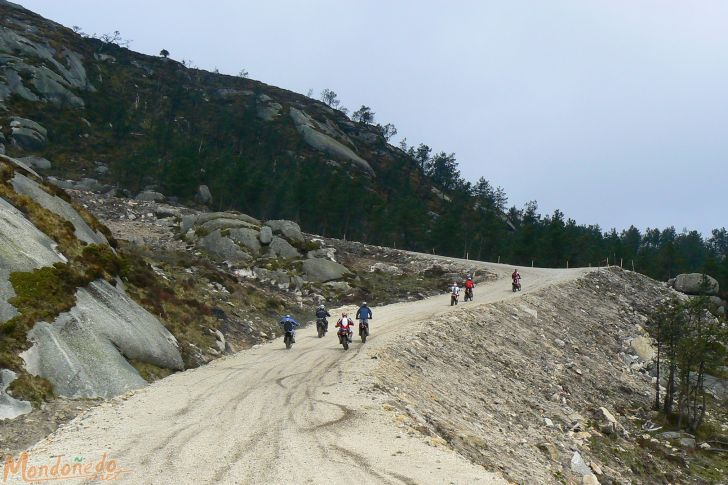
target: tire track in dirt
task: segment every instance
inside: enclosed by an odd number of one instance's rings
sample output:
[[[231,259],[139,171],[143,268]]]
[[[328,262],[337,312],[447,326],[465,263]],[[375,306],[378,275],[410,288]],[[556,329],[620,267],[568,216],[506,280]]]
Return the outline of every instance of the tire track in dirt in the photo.
[[[374,373],[377,352],[422,329],[430,318],[451,312],[456,315],[460,307],[476,308],[489,302],[514,298],[556,282],[578,277],[579,271],[524,269],[524,292],[511,294],[507,277],[512,267],[486,264],[482,266],[498,274],[501,279],[477,286],[476,301],[450,308],[448,295],[375,308],[371,336],[364,345],[356,336],[348,351],[342,350],[334,331],[319,339],[314,325],[300,330],[292,350],[285,349],[280,338],[256,348],[220,359],[196,370],[170,376],[109,407],[93,408],[83,419],[84,426],[69,426],[30,449],[31,459],[41,462],[59,454],[95,456],[105,452],[132,471],[121,483],[168,483],[184,484],[215,483],[330,483],[345,480],[361,483],[503,483],[503,479],[480,468],[449,449],[431,446],[422,438],[403,435],[383,407],[389,397],[377,389]]]

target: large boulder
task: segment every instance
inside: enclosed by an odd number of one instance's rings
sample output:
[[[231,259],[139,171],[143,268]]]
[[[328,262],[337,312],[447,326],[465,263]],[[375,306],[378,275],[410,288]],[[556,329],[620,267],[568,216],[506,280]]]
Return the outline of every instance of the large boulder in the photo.
[[[32,72],[33,76],[31,83],[35,91],[39,93],[43,99],[62,107],[83,108],[85,104],[82,99],[67,88],[67,84],[63,78],[48,68],[44,66],[37,67],[31,66],[23,70]]]
[[[275,257],[289,259],[299,258],[301,256],[297,249],[295,248],[289,243],[285,239],[275,236],[274,235],[271,242],[268,246],[269,250],[269,256]]]
[[[630,342],[630,346],[634,352],[636,354],[644,361],[651,362],[655,355],[655,349],[650,338],[643,336],[639,336],[634,338]]]
[[[197,192],[196,196],[196,200],[200,203],[204,205],[209,205],[213,200],[211,192],[207,185],[200,185]]]
[[[326,248],[321,248],[309,251],[308,250],[307,257],[312,259],[315,258],[324,258],[328,259],[332,261],[336,261],[335,257],[336,249],[332,247],[324,247]]]
[[[9,279],[9,275],[13,272],[27,272],[45,266],[49,266],[57,262],[65,262],[66,258],[57,251],[55,242],[35,227],[20,211],[0,197],[0,323],[4,322],[18,314],[16,310],[7,300],[16,295]]]
[[[157,202],[161,202],[165,200],[165,196],[159,192],[146,190],[139,193],[135,198],[136,200],[140,201]]]
[[[346,160],[352,162],[358,167],[370,175],[374,177],[374,172],[369,163],[358,155],[350,148],[327,134],[323,133],[319,130],[326,131],[323,125],[317,122],[306,113],[295,108],[291,107],[289,113],[298,131],[302,136],[305,142],[313,148],[339,160]]]
[[[241,228],[228,229],[228,237],[236,243],[250,251],[253,254],[257,254],[260,252],[261,246],[259,239],[259,233],[257,230],[249,228],[241,227]]]
[[[238,263],[251,260],[253,258],[230,238],[222,235],[221,230],[218,229],[199,239],[199,245],[208,252],[219,259],[225,260],[231,263]]]
[[[594,411],[594,417],[596,422],[599,426],[600,431],[606,434],[611,435],[616,433],[621,427],[616,419],[607,408],[601,407]]]
[[[705,389],[717,399],[721,401],[724,401],[728,399],[728,379],[720,377],[716,377],[706,374],[704,377],[704,383]],[[722,370],[724,372],[728,371],[728,367],[723,366]]]
[[[302,267],[306,281],[321,283],[340,279],[346,275],[351,273],[345,266],[327,259],[308,259],[303,262]]]
[[[45,378],[52,383],[57,394],[73,398],[110,398],[147,384],[126,359],[132,359],[172,370],[182,370],[184,366],[176,339],[155,317],[137,304],[119,289],[102,280],[97,280],[85,288],[79,288],[76,293],[76,304],[69,312],[60,314],[52,323],[38,322],[27,335],[33,346],[21,354],[28,372]]]
[[[47,170],[52,168],[52,163],[48,160],[42,157],[34,156],[25,157],[18,159],[35,169],[42,170]]]
[[[74,93],[73,89],[95,91],[87,77],[82,61],[82,56],[63,47],[60,51],[45,42],[36,42],[20,33],[35,32],[37,28],[18,19],[13,22],[0,30],[0,52],[3,58],[0,64],[0,103],[13,94],[29,101],[47,101],[62,107],[84,107],[84,101]],[[1,2],[7,5],[13,5],[9,2]],[[35,92],[29,90],[30,85]]]
[[[260,239],[261,244],[267,245],[271,243],[272,242],[273,234],[272,229],[268,226],[263,226],[260,231],[259,237]]]
[[[705,275],[701,273],[692,273],[688,274],[681,274],[676,277],[674,287],[676,290],[686,294],[695,295],[703,294],[708,295],[716,295],[719,290],[719,285],[717,281],[709,275]]]
[[[239,220],[240,221],[246,222],[253,226],[260,226],[260,221],[259,220],[247,215],[233,212],[212,212],[193,215],[183,216],[180,225],[180,232],[184,234],[196,225],[202,225],[209,221],[217,219]]]
[[[283,107],[280,103],[275,102],[272,98],[264,94],[260,94],[258,97],[257,112],[257,117],[268,122],[275,120],[279,115]]]
[[[27,101],[39,101],[38,96],[25,86],[22,78],[18,71],[23,69],[18,69],[14,64],[25,66],[20,59],[9,56],[4,56],[4,66],[0,69],[0,73],[4,75],[4,83],[0,80],[0,105],[13,94]]]
[[[211,232],[218,229],[252,228],[257,227],[248,222],[236,219],[220,218],[210,220],[203,223],[198,226],[203,232]]]
[[[6,156],[2,156],[0,159],[0,163],[4,162],[9,164],[15,169],[20,169],[22,173],[28,173],[36,177],[41,178],[39,174],[29,165],[20,159],[17,159]]]
[[[390,265],[382,262],[378,262],[370,267],[370,272],[380,272],[391,275],[395,276],[399,276],[403,274],[403,271],[398,267],[394,265]]]
[[[16,173],[11,181],[14,190],[18,193],[29,197],[46,209],[62,217],[73,224],[75,231],[75,236],[79,239],[89,244],[101,244],[108,243],[104,235],[95,231],[90,227],[79,213],[69,203],[57,196],[51,195],[47,192],[37,183],[31,179],[21,174]]]
[[[61,180],[49,175],[45,180],[49,183],[63,189],[69,189],[85,191],[97,193],[103,193],[108,192],[111,188],[109,185],[103,184],[96,179],[92,178],[83,178],[79,181],[67,180]]]
[[[0,369],[0,420],[9,419],[13,419],[21,415],[29,413],[32,409],[30,402],[18,400],[9,395],[6,391],[11,382],[16,379],[16,374],[8,369]]]
[[[47,130],[39,124],[31,120],[18,117],[12,117],[10,122],[11,132],[11,137],[13,144],[19,148],[26,150],[38,150],[43,148],[47,142]]]
[[[275,234],[281,235],[289,241],[292,242],[303,242],[305,239],[298,224],[294,222],[286,220],[270,220],[265,223],[266,226],[270,227]]]

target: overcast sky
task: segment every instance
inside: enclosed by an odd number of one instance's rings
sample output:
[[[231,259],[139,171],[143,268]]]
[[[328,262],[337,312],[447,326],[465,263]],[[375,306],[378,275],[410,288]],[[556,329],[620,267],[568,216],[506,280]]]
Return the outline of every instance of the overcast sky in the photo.
[[[253,79],[303,93],[332,88],[352,112],[362,104],[372,107],[380,123],[393,122],[410,144],[427,143],[436,151],[455,152],[464,176],[473,182],[481,175],[507,191],[510,206],[536,199],[543,214],[558,208],[579,222],[608,228],[677,226],[707,233],[714,227],[728,226],[728,4],[723,0],[654,0],[524,1],[336,0],[196,1],[174,0],[19,0],[22,5],[66,26],[80,25],[86,33],[120,31],[134,50],[155,55],[165,47],[176,60],[189,59],[201,68],[234,74],[245,68]]]

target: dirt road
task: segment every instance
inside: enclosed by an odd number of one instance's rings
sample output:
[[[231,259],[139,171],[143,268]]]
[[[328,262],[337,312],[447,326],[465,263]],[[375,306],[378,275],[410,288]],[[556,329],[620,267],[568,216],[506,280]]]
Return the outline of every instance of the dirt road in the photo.
[[[113,459],[122,483],[147,484],[258,483],[506,483],[497,474],[489,473],[449,449],[420,436],[411,436],[398,427],[397,415],[386,408],[387,396],[377,390],[370,371],[377,365],[376,352],[382,346],[396,344],[397,336],[419,328],[434,315],[519,296],[546,286],[581,276],[586,270],[522,269],[524,292],[513,294],[510,289],[510,266],[472,262],[474,268],[483,267],[500,275],[498,280],[477,286],[474,301],[451,308],[447,294],[421,301],[373,308],[370,339],[364,346],[357,338],[347,352],[342,349],[332,330],[323,340],[316,337],[314,327],[298,331],[295,347],[286,351],[281,339],[216,361],[205,367],[173,375],[136,392],[92,409],[28,451],[31,465],[54,464],[57,456],[68,462],[91,463],[106,453],[106,460]]]

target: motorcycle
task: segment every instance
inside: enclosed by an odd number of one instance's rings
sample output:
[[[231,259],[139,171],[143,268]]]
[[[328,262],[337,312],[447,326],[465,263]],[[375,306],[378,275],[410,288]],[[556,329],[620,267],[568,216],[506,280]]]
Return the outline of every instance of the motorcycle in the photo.
[[[290,349],[295,341],[293,335],[293,331],[286,331],[285,334],[284,338],[284,342],[286,347],[286,349]]]
[[[344,350],[348,350],[351,340],[350,329],[347,327],[339,327],[337,335],[341,344],[344,348]]]
[[[473,301],[473,289],[471,288],[467,288],[466,286],[465,292],[464,301]]]
[[[451,306],[456,305],[458,304],[459,294],[453,293],[451,295]]]
[[[360,319],[359,330],[359,334],[362,340],[362,343],[365,343],[367,338],[369,334],[369,327],[368,320],[364,319]]]
[[[516,282],[517,281],[513,281],[512,284],[512,292],[521,291],[521,285],[520,281]]]
[[[318,318],[316,323],[317,327],[317,333],[319,338],[322,338],[327,332],[327,322],[325,318]]]

